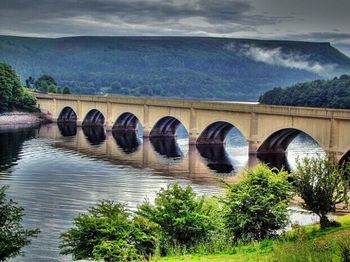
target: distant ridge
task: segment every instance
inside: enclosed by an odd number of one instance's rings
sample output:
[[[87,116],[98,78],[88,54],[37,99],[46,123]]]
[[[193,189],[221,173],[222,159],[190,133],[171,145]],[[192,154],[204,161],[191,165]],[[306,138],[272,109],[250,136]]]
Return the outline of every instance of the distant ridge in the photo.
[[[91,94],[112,93],[141,96],[160,96],[186,98],[217,99],[222,99],[250,101],[257,100],[260,94],[276,86],[286,86],[299,82],[317,79],[331,78],[337,75],[350,72],[350,58],[342,53],[327,42],[314,42],[269,40],[193,37],[127,36],[123,37],[105,36],[86,36],[55,38],[39,38],[8,36],[0,36],[0,62],[11,64],[19,74],[23,83],[28,76],[39,77],[42,73],[47,73],[53,76],[61,86],[68,85],[75,92]]]

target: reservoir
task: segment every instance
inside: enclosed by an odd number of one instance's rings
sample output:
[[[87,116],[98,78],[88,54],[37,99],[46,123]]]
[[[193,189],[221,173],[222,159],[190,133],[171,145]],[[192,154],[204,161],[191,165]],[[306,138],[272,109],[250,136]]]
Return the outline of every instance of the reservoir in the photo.
[[[176,139],[165,138],[143,139],[141,130],[137,133],[127,132],[106,132],[103,127],[80,127],[70,124],[50,124],[39,127],[22,127],[0,130],[0,185],[9,185],[8,196],[25,209],[24,228],[40,228],[41,232],[31,245],[25,248],[25,257],[19,257],[12,261],[71,261],[71,257],[59,255],[59,235],[71,227],[73,218],[102,199],[125,202],[132,211],[146,199],[153,200],[158,190],[172,183],[178,182],[183,185],[191,185],[198,194],[221,194],[225,191],[221,186],[220,179],[232,182],[238,181],[241,170],[248,166],[252,166],[262,161],[279,168],[283,166],[289,170],[295,168],[295,157],[311,156],[324,153],[313,139],[304,134],[298,135],[289,146],[287,155],[264,156],[262,160],[255,156],[248,156],[248,144],[236,128],[230,132],[224,145],[213,145],[189,146],[188,136],[184,128],[180,127]],[[291,218],[294,222],[303,223],[310,221],[315,217],[293,212]]]

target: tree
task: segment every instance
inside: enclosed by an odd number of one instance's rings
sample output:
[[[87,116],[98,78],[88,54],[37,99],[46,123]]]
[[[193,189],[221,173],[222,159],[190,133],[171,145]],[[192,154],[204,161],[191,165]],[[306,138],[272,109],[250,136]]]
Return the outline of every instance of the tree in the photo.
[[[55,86],[51,84],[48,86],[48,92],[51,93],[57,93],[57,89],[56,86]]]
[[[57,83],[53,77],[49,75],[45,74],[44,74],[37,79],[34,84],[34,87],[40,91],[44,92],[48,92],[51,85],[57,88]]]
[[[34,81],[35,83],[34,79],[34,77],[33,79],[30,75],[26,80],[26,87],[28,88],[32,88],[34,85]]]
[[[167,247],[174,247],[179,246],[188,247],[200,242],[205,241],[210,232],[213,228],[213,224],[211,220],[212,215],[209,209],[205,209],[205,197],[197,197],[190,186],[183,188],[177,183],[167,187],[167,189],[162,189],[157,194],[154,205],[152,205],[147,201],[140,206],[139,207],[137,213],[141,216],[160,226],[161,234],[161,250],[163,254],[166,252]]]
[[[232,241],[241,241],[246,242],[260,240],[275,235],[277,231],[284,228],[288,221],[288,214],[287,209],[292,196],[292,187],[288,181],[288,173],[284,171],[279,171],[275,169],[271,169],[265,165],[260,164],[254,168],[245,170],[241,181],[235,184],[227,185],[227,192],[223,200],[225,211],[224,217],[226,227],[230,233]]]
[[[305,201],[302,205],[304,208],[313,212],[319,216],[321,228],[331,225],[327,215],[330,212],[335,212],[336,204],[343,203],[348,204],[349,197],[348,196],[348,182],[347,175],[349,171],[349,165],[344,164],[339,166],[333,154],[328,154],[323,157],[319,156],[310,158],[307,157],[297,161],[297,169],[293,174],[294,183],[296,193]]]
[[[8,200],[6,196],[6,191],[7,187],[3,186],[0,189],[0,261],[4,261],[22,254],[21,249],[26,245],[30,244],[30,238],[38,236],[39,231],[38,229],[30,230],[25,230],[21,223],[24,215],[23,208],[17,206],[17,204],[11,199]]]
[[[125,205],[120,203],[115,203],[111,201],[102,201],[95,207],[90,208],[87,213],[78,215],[74,220],[74,227],[61,235],[62,243],[60,247],[62,254],[72,254],[74,260],[87,259],[110,261],[130,261],[146,259],[155,251],[157,227],[148,221],[137,217],[132,218]]]
[[[69,87],[65,86],[62,91],[62,94],[70,94],[71,93]]]
[[[19,98],[22,90],[21,84],[19,79],[14,70],[9,65],[5,64],[0,64],[0,112],[5,112],[9,110],[11,106],[12,103],[18,98]]]
[[[19,79],[14,70],[9,65],[5,64],[0,64],[0,113],[10,111],[14,107],[24,108],[34,110],[35,101],[36,101],[34,97],[29,93],[24,91],[22,87]]]

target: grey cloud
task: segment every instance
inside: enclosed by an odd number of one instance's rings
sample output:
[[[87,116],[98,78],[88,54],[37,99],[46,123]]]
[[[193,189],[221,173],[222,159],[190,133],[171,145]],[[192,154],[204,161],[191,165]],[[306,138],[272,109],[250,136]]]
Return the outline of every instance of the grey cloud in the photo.
[[[203,0],[181,1],[169,0],[165,1],[117,0],[63,0],[59,1],[45,0],[30,1],[18,0],[6,0],[0,2],[0,33],[7,32],[22,32],[52,34],[60,33],[68,35],[72,28],[83,28],[79,23],[79,18],[89,19],[100,30],[110,34],[122,34],[125,24],[134,25],[133,34],[143,34],[147,31],[157,34],[162,34],[169,31],[179,31],[185,34],[204,30],[202,34],[214,32],[219,33],[228,33],[237,31],[237,28],[254,31],[254,26],[261,24],[271,24],[276,23],[284,18],[253,15],[254,9],[250,3],[240,0],[229,0],[223,1]],[[182,22],[181,19],[201,19],[206,23],[196,27],[189,22]],[[87,23],[85,30],[74,32],[79,35],[84,31],[89,31],[95,33]],[[167,28],[163,28],[166,23]]]
[[[350,33],[344,33],[338,32],[334,30],[334,32],[313,32],[302,34],[292,34],[287,36],[288,38],[295,39],[317,41],[326,41],[333,42],[345,40],[350,40]]]

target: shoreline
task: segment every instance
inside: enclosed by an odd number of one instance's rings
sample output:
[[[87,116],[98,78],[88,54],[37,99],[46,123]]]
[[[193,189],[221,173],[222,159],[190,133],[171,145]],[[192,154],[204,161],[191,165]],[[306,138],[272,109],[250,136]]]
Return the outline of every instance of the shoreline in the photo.
[[[29,126],[27,127],[39,125],[43,123],[47,122],[47,120],[43,114],[39,113],[18,112],[11,112],[7,113],[4,113],[0,114],[0,129],[15,128],[19,126]]]

